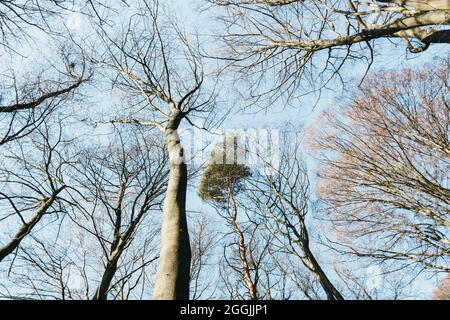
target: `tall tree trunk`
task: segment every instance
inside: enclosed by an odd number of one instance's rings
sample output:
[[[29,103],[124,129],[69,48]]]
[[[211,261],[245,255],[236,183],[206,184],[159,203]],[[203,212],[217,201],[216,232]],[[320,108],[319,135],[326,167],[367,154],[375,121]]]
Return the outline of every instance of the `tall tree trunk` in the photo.
[[[170,171],[168,184],[166,192],[163,210],[163,219],[161,233],[161,244],[160,255],[156,275],[153,298],[161,300],[188,299],[189,295],[190,266],[191,254],[185,206],[187,183],[187,167],[184,159],[183,150],[177,133],[177,129],[181,118],[180,116],[175,116],[169,122],[165,130],[167,147],[170,161]]]

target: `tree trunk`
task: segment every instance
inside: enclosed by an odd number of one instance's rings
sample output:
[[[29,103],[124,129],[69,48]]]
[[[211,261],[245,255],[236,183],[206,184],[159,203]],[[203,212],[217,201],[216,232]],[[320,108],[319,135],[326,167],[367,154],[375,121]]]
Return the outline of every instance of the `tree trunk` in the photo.
[[[328,278],[325,273],[322,269],[312,253],[309,248],[309,245],[304,245],[303,250],[306,258],[305,264],[316,277],[327,296],[328,300],[344,300],[343,296],[340,293],[334,286]]]
[[[53,203],[57,195],[62,189],[59,189],[39,207],[40,208],[36,211],[31,220],[22,225],[20,229],[18,230],[10,241],[2,247],[0,249],[0,262],[7,256],[13,252],[18,247],[25,236],[29,234],[34,227],[41,219],[48,209]]]
[[[111,282],[114,276],[117,269],[117,264],[120,254],[116,253],[118,254],[113,254],[110,260],[108,260],[107,264],[100,283],[93,298],[93,300],[107,300],[107,296]]]
[[[246,285],[249,296],[251,300],[258,300],[257,292],[257,288],[255,284],[252,280],[250,269],[247,259],[247,246],[245,242],[245,237],[237,222],[237,206],[233,194],[230,186],[228,189],[229,196],[229,200],[231,200],[233,211],[230,215],[230,222],[234,231],[238,237],[238,243],[239,255],[242,265],[242,273],[245,285]]]
[[[160,255],[156,275],[153,298],[160,300],[176,300],[189,298],[189,288],[190,272],[191,250],[189,240],[185,207],[187,183],[187,167],[184,160],[183,151],[177,131],[181,116],[175,116],[169,122],[165,130],[167,147],[170,161],[170,171],[168,184],[165,197],[163,212],[163,219],[161,233],[161,244]]]

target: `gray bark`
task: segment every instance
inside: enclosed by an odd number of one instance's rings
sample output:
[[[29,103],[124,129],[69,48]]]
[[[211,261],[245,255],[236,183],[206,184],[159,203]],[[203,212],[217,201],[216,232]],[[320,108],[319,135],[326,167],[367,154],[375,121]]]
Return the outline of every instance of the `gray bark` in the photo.
[[[325,292],[328,300],[344,300],[343,296],[340,293],[334,286],[329,279],[318,263],[313,254],[310,250],[308,245],[303,248],[305,256],[304,263],[307,267],[315,276],[318,281]]]
[[[163,219],[161,233],[161,243],[160,256],[157,270],[153,295],[153,299],[164,300],[177,300],[189,298],[189,289],[190,271],[191,251],[189,239],[185,206],[187,183],[187,167],[184,160],[183,151],[177,132],[178,126],[182,116],[176,113],[169,122],[165,130],[167,147],[170,161],[170,169],[169,180],[163,207]]]
[[[344,298],[341,294],[336,288],[323,270],[310,249],[309,234],[304,221],[300,221],[300,226],[301,232],[299,233],[294,226],[288,224],[289,227],[293,232],[298,240],[296,243],[300,246],[300,248],[304,255],[300,257],[302,262],[310,271],[316,278],[319,282],[326,295],[328,300],[344,300]]]

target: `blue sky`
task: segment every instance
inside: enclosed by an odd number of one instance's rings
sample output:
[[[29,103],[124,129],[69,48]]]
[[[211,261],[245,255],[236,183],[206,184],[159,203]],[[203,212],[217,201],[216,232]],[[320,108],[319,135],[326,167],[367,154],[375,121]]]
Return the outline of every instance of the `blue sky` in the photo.
[[[307,99],[293,103],[293,106],[285,107],[279,103],[274,105],[265,112],[253,113],[240,113],[238,107],[227,119],[224,124],[224,128],[238,129],[245,128],[277,128],[288,121],[300,128],[307,125],[317,117],[320,112],[327,109],[336,107],[336,101],[340,101],[343,93],[324,92],[318,104],[313,108],[314,104],[311,99]],[[435,55],[442,55],[442,50],[447,50],[441,46],[433,46],[423,53],[415,56],[406,53],[404,46],[399,42],[398,47],[386,41],[379,43],[379,50],[373,66],[371,72],[375,72],[385,69],[399,69],[407,65],[418,66],[432,60]],[[200,13],[194,9],[205,2],[201,0],[171,0],[171,5],[176,11],[178,16],[188,31],[192,33],[197,32],[202,40],[212,32],[213,22],[208,11]],[[48,38],[39,31],[35,31],[34,35],[37,45],[31,45],[32,50],[25,44],[21,51],[25,57],[20,59],[14,58],[9,64],[5,64],[0,68],[11,67],[26,74],[32,69],[36,68],[35,63],[38,57],[47,57],[51,60],[53,49]],[[220,219],[216,217],[213,209],[201,201],[196,194],[195,185],[197,181],[193,181],[189,192],[188,203],[188,209],[193,212],[192,215],[206,214],[219,223]],[[75,14],[71,14],[66,21],[67,26],[73,31],[82,33],[86,31],[82,16]],[[423,276],[416,284],[428,294],[434,284],[434,278],[430,282]],[[364,70],[361,66],[355,67],[348,66],[344,71],[357,79],[363,74]],[[102,97],[98,99],[103,101],[102,107],[108,109],[113,101],[114,97]],[[307,162],[313,177],[314,173],[315,163],[312,157],[307,157]],[[237,96],[233,97],[239,104],[239,100]],[[109,130],[104,127],[100,130]]]

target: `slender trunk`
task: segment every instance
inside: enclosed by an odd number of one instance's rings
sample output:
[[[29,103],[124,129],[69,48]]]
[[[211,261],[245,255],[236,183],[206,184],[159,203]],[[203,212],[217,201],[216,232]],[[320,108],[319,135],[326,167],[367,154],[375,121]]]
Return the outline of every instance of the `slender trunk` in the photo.
[[[120,255],[118,254],[114,254],[108,261],[100,283],[98,287],[94,297],[93,296],[93,300],[107,300],[107,296],[111,282],[117,269],[117,263]]]
[[[310,250],[308,245],[303,245],[303,251],[306,257],[305,264],[316,277],[327,296],[328,300],[344,300],[343,296],[340,293],[334,286],[324,272],[315,258],[313,254]]]
[[[119,192],[118,203],[118,208],[116,211],[116,217],[114,235],[114,240],[111,247],[107,263],[100,283],[92,300],[107,300],[108,291],[110,290],[111,283],[117,270],[118,261],[125,250],[125,248],[131,239],[130,239],[135,229],[142,217],[145,211],[141,210],[136,219],[132,220],[124,233],[121,233],[122,211],[121,207],[125,193],[125,186],[122,185]]]
[[[0,262],[7,256],[17,249],[24,237],[29,234],[34,227],[41,219],[48,209],[53,203],[57,195],[62,189],[57,191],[40,206],[33,216],[31,220],[23,224],[20,228],[15,234],[9,242],[0,248]]]
[[[319,282],[322,288],[326,294],[328,300],[344,300],[343,296],[340,293],[334,286],[325,273],[316,259],[309,246],[309,237],[308,230],[304,222],[303,217],[300,220],[300,227],[301,231],[300,234],[293,225],[289,223],[289,227],[293,232],[298,240],[297,244],[300,248],[304,255],[301,259],[302,263],[311,271]]]
[[[242,264],[242,273],[244,280],[246,286],[251,300],[258,300],[257,294],[257,290],[256,286],[253,282],[251,276],[250,269],[249,265],[247,261],[247,249],[245,241],[245,237],[237,222],[237,206],[234,197],[232,193],[231,188],[229,188],[229,197],[231,201],[233,209],[233,213],[232,213],[230,221],[233,229],[237,235],[239,240],[238,244],[239,248],[240,259]]]
[[[167,126],[165,131],[170,162],[170,171],[168,184],[166,192],[163,210],[163,219],[161,233],[161,243],[160,256],[156,274],[153,298],[160,300],[189,299],[190,264],[191,258],[191,250],[190,246],[185,207],[187,183],[187,167],[184,160],[183,151],[177,132],[178,125],[181,119],[180,117],[174,117]]]

